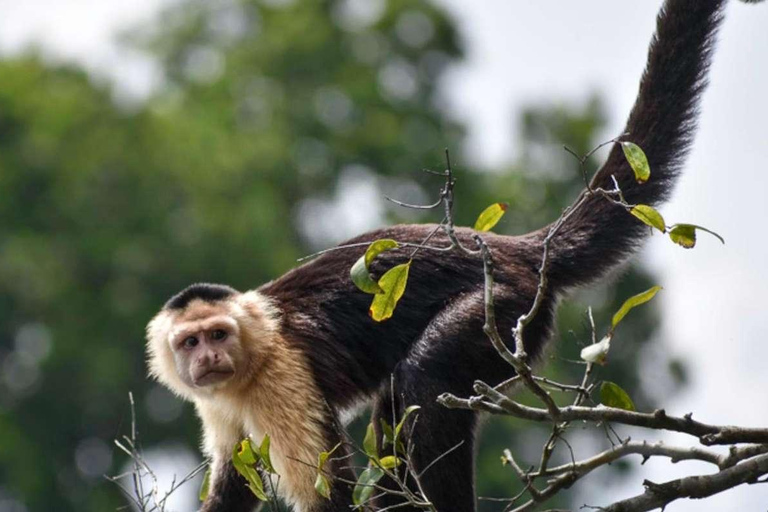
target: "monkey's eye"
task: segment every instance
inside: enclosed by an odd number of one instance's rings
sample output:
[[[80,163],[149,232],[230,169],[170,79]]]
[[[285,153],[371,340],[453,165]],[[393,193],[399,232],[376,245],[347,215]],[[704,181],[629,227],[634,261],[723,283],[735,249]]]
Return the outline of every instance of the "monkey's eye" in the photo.
[[[196,337],[190,336],[183,341],[182,346],[187,349],[189,349],[193,348],[198,345],[199,341]]]
[[[227,332],[221,329],[216,329],[211,332],[211,338],[216,341],[220,341],[225,339],[227,336]]]

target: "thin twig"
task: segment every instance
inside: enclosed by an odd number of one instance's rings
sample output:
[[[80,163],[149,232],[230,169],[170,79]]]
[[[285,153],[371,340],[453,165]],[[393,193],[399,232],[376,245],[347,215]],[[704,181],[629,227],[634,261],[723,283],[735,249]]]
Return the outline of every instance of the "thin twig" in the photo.
[[[428,205],[418,205],[406,203],[387,196],[384,196],[386,200],[387,200],[399,206],[404,207],[411,209],[433,209],[439,207],[442,202],[442,197],[438,199],[435,203]]]
[[[420,478],[432,467],[438,462],[445,457],[451,453],[456,450],[464,444],[464,439],[458,443],[444,452],[438,456],[431,462],[420,472],[417,474],[418,478]]]
[[[359,242],[348,244],[340,245],[324,249],[297,259],[297,262],[303,262],[320,256],[327,253],[342,250],[360,247],[368,247],[372,242]],[[407,248],[426,249],[431,251],[444,252],[452,250],[453,246],[430,246],[428,245],[397,241],[399,246],[403,248]]]

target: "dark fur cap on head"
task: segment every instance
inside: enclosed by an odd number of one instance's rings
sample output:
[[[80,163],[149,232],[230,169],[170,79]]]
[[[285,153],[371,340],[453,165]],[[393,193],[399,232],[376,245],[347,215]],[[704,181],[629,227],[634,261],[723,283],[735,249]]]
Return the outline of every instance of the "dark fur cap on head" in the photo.
[[[186,308],[193,300],[198,299],[210,303],[221,301],[239,293],[238,291],[231,287],[225,285],[208,283],[195,283],[186,288],[169,299],[162,309],[169,310],[181,310]]]

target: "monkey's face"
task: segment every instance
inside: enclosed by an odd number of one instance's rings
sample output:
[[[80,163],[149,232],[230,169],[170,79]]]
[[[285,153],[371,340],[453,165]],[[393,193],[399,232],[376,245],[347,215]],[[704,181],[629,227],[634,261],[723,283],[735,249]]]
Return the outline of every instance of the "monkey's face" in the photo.
[[[241,310],[233,302],[214,304],[194,300],[182,310],[162,310],[148,326],[148,349],[150,374],[180,395],[190,399],[196,396],[205,396],[235,384],[249,372],[249,353],[244,346],[244,333],[241,327],[242,313],[238,316],[233,309]]]
[[[208,316],[194,316],[188,319],[181,317],[172,330],[169,341],[178,375],[185,384],[193,388],[206,388],[215,389],[223,386],[236,375],[241,357],[240,331],[237,322],[230,316],[213,312]]]
[[[201,299],[193,299],[180,308],[163,308],[147,327],[149,374],[178,394],[188,399],[210,397],[212,393],[236,391],[260,374],[274,349],[278,328],[277,313],[268,301],[254,291],[236,294],[211,302]]]

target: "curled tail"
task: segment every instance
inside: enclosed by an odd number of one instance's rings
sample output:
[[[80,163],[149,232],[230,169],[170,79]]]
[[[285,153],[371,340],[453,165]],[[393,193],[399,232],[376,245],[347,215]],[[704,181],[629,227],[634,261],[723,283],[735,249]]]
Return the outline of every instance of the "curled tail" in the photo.
[[[709,67],[716,33],[722,18],[722,10],[725,0],[667,0],[658,15],[656,32],[651,42],[647,64],[640,84],[639,93],[627,123],[623,139],[637,143],[645,152],[651,168],[651,177],[645,184],[637,183],[619,145],[614,145],[607,160],[593,178],[591,186],[613,189],[612,175],[616,178],[627,202],[631,204],[658,204],[669,195],[693,139],[700,95],[707,85],[706,74]],[[551,242],[550,282],[558,289],[593,281],[618,264],[635,249],[649,231],[647,227],[623,209],[598,196],[593,196],[567,222]],[[550,228],[545,228],[533,234],[540,242]]]

